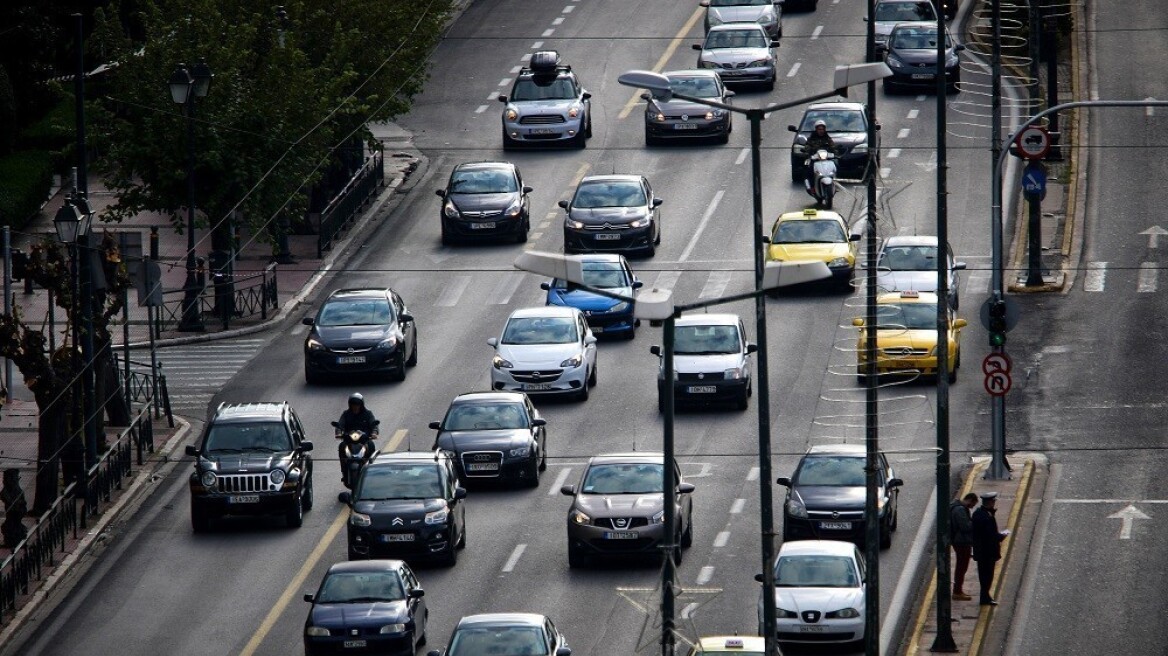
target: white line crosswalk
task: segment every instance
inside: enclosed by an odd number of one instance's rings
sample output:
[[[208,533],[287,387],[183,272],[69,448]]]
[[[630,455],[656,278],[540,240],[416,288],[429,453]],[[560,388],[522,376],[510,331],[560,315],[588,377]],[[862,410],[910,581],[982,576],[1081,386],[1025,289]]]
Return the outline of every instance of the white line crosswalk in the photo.
[[[166,381],[172,411],[176,414],[202,418],[215,394],[227,383],[258,353],[269,340],[265,338],[244,337],[220,341],[161,348],[157,349],[157,358]],[[131,357],[136,362],[149,362],[149,353],[145,350],[135,350]]]
[[[1133,286],[1136,293],[1144,294],[1157,292],[1159,273],[1163,265],[1158,262],[1147,261],[1137,264],[1119,264],[1102,261],[1091,261],[1086,264],[1083,286],[1084,292],[1093,293],[1121,290],[1131,290]]]

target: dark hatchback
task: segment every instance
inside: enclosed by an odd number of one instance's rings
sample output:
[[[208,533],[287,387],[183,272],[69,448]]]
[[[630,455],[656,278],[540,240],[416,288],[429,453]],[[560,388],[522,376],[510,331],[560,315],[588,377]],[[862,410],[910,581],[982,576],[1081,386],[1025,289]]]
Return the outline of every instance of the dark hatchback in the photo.
[[[348,554],[350,560],[369,558],[397,557],[409,560],[439,560],[451,565],[457,561],[458,549],[465,547],[465,489],[461,486],[452,460],[441,452],[395,452],[377,454],[365,467],[354,491],[341,493],[341,499],[351,507],[348,528]]]
[[[304,648],[306,656],[318,656],[336,654],[377,654],[387,656],[413,656],[417,647],[425,644],[428,612],[424,598],[424,591],[414,573],[407,564],[399,560],[371,560],[367,561],[337,563],[329,567],[316,593],[305,593],[304,600],[312,604],[304,627]]]
[[[791,153],[791,180],[801,184],[806,178],[806,161],[809,156],[805,145],[817,121],[823,120],[837,148],[836,159],[839,169],[839,178],[866,180],[868,175],[874,171],[873,166],[879,166],[880,154],[880,123],[876,122],[876,143],[868,144],[866,105],[858,102],[825,102],[811,105],[807,108],[799,125],[789,125],[788,129],[795,133]]]
[[[653,257],[661,238],[660,213],[659,208],[663,200],[655,196],[652,187],[643,175],[614,174],[589,176],[582,179],[570,201],[561,200],[558,205],[566,210],[564,229],[564,253],[597,252],[640,252]]]
[[[850,445],[814,446],[803,456],[792,478],[781,477],[776,482],[788,488],[784,508],[783,541],[810,539],[850,541],[861,545],[865,543],[866,451],[863,446]],[[880,548],[890,548],[891,535],[897,526],[898,494],[903,481],[897,478],[884,453],[878,452],[877,495]]]
[[[528,613],[491,613],[466,616],[460,619],[451,637],[447,649],[429,651],[427,656],[486,656],[490,655],[511,656],[526,655],[549,656],[570,656],[572,652],[564,636],[546,616]]]
[[[330,294],[315,317],[305,317],[301,322],[310,327],[304,346],[304,369],[306,383],[313,384],[330,375],[387,374],[391,380],[405,380],[407,367],[416,366],[418,358],[417,330],[413,318],[400,295],[390,288],[369,289],[341,289]]]
[[[456,468],[463,480],[502,481],[515,482],[532,487],[538,486],[540,474],[547,467],[546,438],[546,421],[539,414],[527,395],[521,392],[488,391],[461,394],[452,401],[442,422],[430,422],[430,428],[437,431],[434,448],[452,453]]]
[[[720,144],[727,144],[732,128],[732,113],[726,110],[714,108],[691,101],[673,98],[668,101],[654,98],[647,92],[640,97],[647,102],[644,118],[645,142],[647,146],[656,144],[663,140],[713,138]],[[735,93],[725,87],[719,75],[714,70],[693,70],[689,71],[672,71],[665,73],[670,82],[672,92],[728,104]]]
[[[523,184],[522,177],[516,165],[506,162],[477,162],[456,165],[445,188],[436,190],[436,194],[443,199],[440,214],[442,244],[449,244],[456,239],[469,240],[503,237],[526,243],[530,226],[530,193],[533,189]]]
[[[593,332],[598,335],[619,335],[632,340],[639,322],[634,317],[635,302],[620,300],[589,291],[557,278],[541,284],[541,288],[547,291],[546,305],[574,307],[581,311]],[[584,283],[590,287],[603,290],[629,298],[633,297],[634,290],[642,288],[642,282],[636,278],[624,256],[617,254],[590,254],[581,256]]]
[[[886,93],[912,88],[935,88],[937,73],[937,27],[917,24],[901,24],[894,27],[890,33],[884,55],[884,60],[893,74],[883,79],[883,87]],[[943,72],[948,93],[957,92],[960,81],[960,57],[958,53],[965,50],[965,45],[955,43],[946,32],[945,39],[945,63]]]

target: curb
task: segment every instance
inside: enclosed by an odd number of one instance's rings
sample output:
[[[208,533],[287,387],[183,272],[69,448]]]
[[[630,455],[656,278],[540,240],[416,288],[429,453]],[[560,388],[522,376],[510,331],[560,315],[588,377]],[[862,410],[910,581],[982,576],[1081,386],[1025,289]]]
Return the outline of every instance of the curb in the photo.
[[[175,433],[158,451],[160,458],[150,467],[143,465],[123,495],[111,506],[105,510],[79,541],[76,548],[62,559],[51,574],[43,580],[27,603],[20,608],[0,633],[0,645],[8,645],[14,636],[25,627],[28,618],[38,612],[46,601],[67,578],[74,574],[77,563],[86,557],[103,536],[106,527],[119,518],[132,501],[137,501],[142,494],[150,489],[145,484],[159,467],[171,462],[169,456],[185,438],[192,425],[180,417],[175,416],[179,425]]]

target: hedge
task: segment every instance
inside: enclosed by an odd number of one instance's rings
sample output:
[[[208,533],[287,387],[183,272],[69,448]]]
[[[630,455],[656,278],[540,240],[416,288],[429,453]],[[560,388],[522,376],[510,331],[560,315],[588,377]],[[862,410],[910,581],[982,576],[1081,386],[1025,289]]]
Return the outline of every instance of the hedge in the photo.
[[[17,230],[22,229],[37,215],[41,206],[47,198],[52,184],[52,157],[50,153],[42,151],[19,151],[0,158],[0,225],[8,225]]]

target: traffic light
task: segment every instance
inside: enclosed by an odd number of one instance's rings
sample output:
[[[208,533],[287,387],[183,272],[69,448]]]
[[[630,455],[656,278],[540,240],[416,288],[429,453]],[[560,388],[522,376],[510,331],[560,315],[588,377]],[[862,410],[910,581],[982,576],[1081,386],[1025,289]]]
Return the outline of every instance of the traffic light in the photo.
[[[998,300],[989,305],[989,343],[991,347],[1003,347],[1006,342],[1007,325],[1006,318],[1006,304],[1004,300]]]
[[[28,263],[29,265],[28,255],[22,251],[17,249],[10,249],[11,275],[12,280],[17,281],[23,280],[28,274]]]

